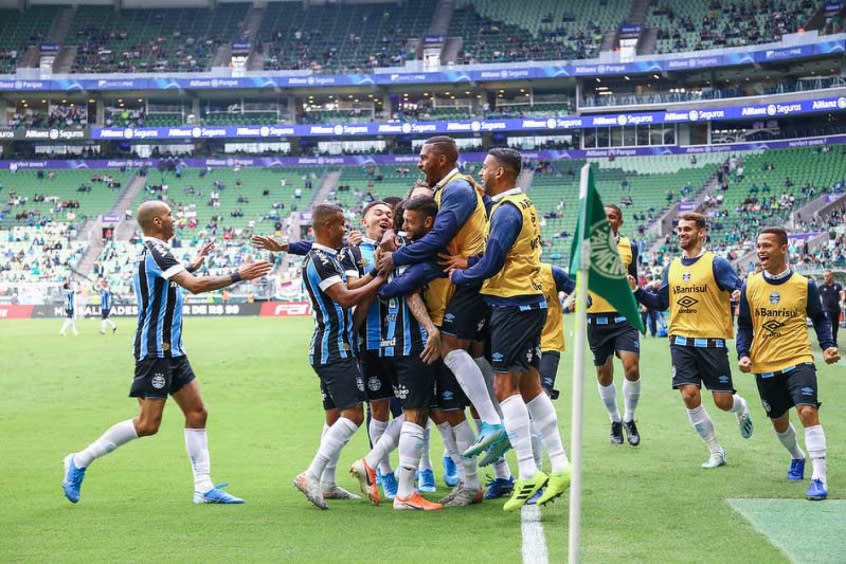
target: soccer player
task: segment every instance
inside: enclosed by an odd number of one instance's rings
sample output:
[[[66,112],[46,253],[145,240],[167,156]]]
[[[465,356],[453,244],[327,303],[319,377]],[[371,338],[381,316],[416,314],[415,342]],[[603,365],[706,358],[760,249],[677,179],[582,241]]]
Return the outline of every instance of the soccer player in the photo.
[[[639,368],[639,334],[636,328],[617,312],[607,300],[591,292],[591,304],[587,310],[587,334],[596,369],[599,396],[609,416],[611,423],[610,440],[612,444],[623,444],[623,428],[625,428],[628,443],[632,446],[640,445],[640,436],[635,421],[635,413],[639,400],[641,386]],[[604,210],[616,241],[620,259],[630,275],[637,279],[637,246],[618,232],[623,223],[622,211],[615,205],[606,205]],[[622,419],[617,405],[613,358],[615,354],[620,360],[624,370],[623,392],[625,409]]]
[[[516,452],[519,470],[513,494],[502,508],[507,511],[519,509],[542,487],[547,486],[537,503],[542,505],[561,495],[570,484],[570,468],[559,434],[556,412],[550,399],[542,390],[538,369],[540,358],[540,339],[547,313],[547,305],[540,280],[540,228],[534,205],[515,183],[523,163],[518,151],[508,148],[495,148],[488,151],[480,172],[486,192],[493,202],[486,231],[487,242],[484,254],[477,260],[468,261],[468,269],[451,268],[450,279],[460,288],[482,283],[481,292],[491,309],[490,332],[491,359],[495,375],[494,387],[510,442]],[[542,438],[549,455],[552,472],[549,477],[536,466],[530,433],[530,416]]]
[[[818,287],[821,298],[823,311],[830,324],[832,337],[836,346],[841,313],[841,305],[846,299],[846,292],[840,284],[834,281],[832,271],[829,269],[823,273],[824,283]]]
[[[439,253],[446,249],[450,256],[469,257],[483,252],[486,211],[481,192],[471,179],[461,174],[457,167],[458,150],[454,140],[444,135],[427,139],[421,149],[418,166],[434,191],[434,198],[439,208],[432,230],[414,243],[396,251],[383,253],[378,265],[380,271],[389,272],[398,266],[436,260]],[[446,280],[435,280],[430,283],[430,314],[440,318],[431,309],[443,310],[442,343],[442,356],[446,365],[452,370],[466,395],[477,410],[482,420],[482,426],[476,443],[462,454],[466,456],[475,456],[492,444],[505,439],[505,431],[500,417],[488,393],[483,373],[468,351],[474,341],[480,341],[488,314],[486,305],[479,295],[479,284],[455,288]],[[436,298],[440,303],[434,304]]]
[[[761,230],[756,243],[757,255],[764,269],[762,273],[750,276],[741,291],[737,341],[739,368],[744,373],[754,373],[759,394],[766,412],[780,441],[790,454],[791,460],[787,475],[788,480],[804,480],[805,454],[797,443],[795,430],[790,422],[789,409],[794,406],[805,431],[805,442],[813,467],[811,480],[806,496],[808,500],[824,500],[827,496],[826,463],[826,439],[818,414],[818,392],[814,360],[805,320],[811,318],[826,364],[835,363],[841,359],[822,308],[818,290],[814,281],[792,271],[787,263],[788,236],[782,228],[770,227]]]
[[[459,453],[471,447],[475,441],[475,436],[464,412],[468,402],[454,374],[440,359],[435,364],[435,393],[430,412],[430,418],[441,434],[447,451],[455,465],[459,478],[452,491],[440,501],[445,507],[461,507],[481,502],[483,495],[475,457],[462,457]],[[444,278],[443,268],[431,260],[398,269],[398,276],[379,289],[379,297],[386,300],[411,294],[423,288],[423,299],[435,328],[443,324],[444,311],[438,294],[433,295],[433,281]],[[438,211],[437,205],[432,197],[422,196],[409,199],[403,206],[403,227],[406,238],[417,241],[431,231]]]
[[[116,332],[117,328],[116,324],[110,319],[110,312],[112,304],[113,295],[109,287],[108,281],[105,279],[100,280],[100,299],[101,317],[100,334],[105,334],[106,327],[111,326],[113,334]]]
[[[59,334],[65,337],[65,332],[69,327],[72,331],[74,336],[79,335],[75,323],[75,304],[76,290],[70,282],[66,281],[63,285],[62,293],[64,310],[66,316]]]
[[[347,272],[338,259],[346,230],[343,211],[335,205],[321,204],[312,208],[312,225],[315,241],[302,265],[304,282],[314,313],[315,326],[309,350],[309,362],[319,378],[327,426],[316,454],[308,468],[294,479],[294,484],[312,504],[321,509],[328,509],[323,493],[321,478],[328,464],[336,464],[342,449],[363,422],[364,384],[357,361],[357,345],[352,308],[367,299],[385,280],[373,272],[369,273],[362,279],[363,285],[353,290],[347,287]]]
[[[541,333],[541,357],[539,370],[542,388],[553,401],[559,397],[559,391],[554,388],[561,353],[565,348],[562,316],[563,312],[559,293],[572,294],[575,290],[575,283],[562,268],[546,263],[541,263],[539,279],[547,305],[547,317]]]
[[[136,218],[144,237],[134,277],[134,287],[139,310],[138,325],[134,341],[135,373],[129,395],[138,399],[141,413],[135,418],[117,423],[82,451],[67,455],[64,460],[65,471],[63,485],[65,495],[73,504],[79,501],[80,489],[88,467],[96,459],[139,437],[152,436],[158,431],[168,395],[172,396],[185,416],[184,439],[194,478],[193,499],[194,504],[216,503],[239,504],[245,502],[215,486],[210,477],[210,460],[206,429],[207,414],[194,373],[188,360],[182,340],[182,287],[194,294],[220,289],[244,280],[252,280],[270,272],[271,264],[263,261],[245,263],[229,275],[214,277],[195,277],[176,259],[166,243],[174,234],[174,221],[170,207],[160,201],[147,201],[139,206]]]
[[[675,258],[664,272],[662,283],[656,292],[636,288],[636,279],[629,275],[629,281],[637,299],[644,305],[661,311],[670,308],[669,336],[672,364],[672,387],[679,390],[692,426],[709,448],[710,456],[701,468],[711,469],[726,465],[726,453],[717,440],[713,422],[702,404],[700,388],[704,384],[712,393],[713,400],[718,409],[735,413],[742,438],[751,438],[753,426],[747,402],[734,389],[725,341],[733,337],[730,308],[730,295],[741,287],[741,281],[728,261],[703,248],[707,233],[706,219],[702,214],[690,212],[680,215],[677,230],[682,256]]]

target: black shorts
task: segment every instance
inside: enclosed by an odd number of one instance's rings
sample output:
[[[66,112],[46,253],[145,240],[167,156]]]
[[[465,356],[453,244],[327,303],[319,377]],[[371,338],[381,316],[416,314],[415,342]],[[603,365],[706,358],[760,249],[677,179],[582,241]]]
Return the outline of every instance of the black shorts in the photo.
[[[320,387],[322,395],[324,410],[335,409],[347,409],[365,401],[364,382],[356,359],[349,358],[332,363],[313,367],[320,380]]]
[[[361,350],[359,361],[362,376],[365,388],[365,396],[367,401],[374,401],[388,399],[394,396],[392,385],[391,370],[387,359],[380,357],[377,350]]]
[[[484,337],[485,328],[488,320],[489,308],[480,294],[478,288],[458,287],[446,307],[441,332],[445,334],[454,336],[460,339],[481,341]]]
[[[701,388],[703,383],[708,390],[714,392],[735,392],[732,379],[727,348],[712,348],[671,345],[672,377],[672,388],[677,389],[684,385],[695,385]]]
[[[385,364],[390,368],[390,372],[393,376],[393,394],[401,403],[403,409],[427,409],[432,405],[435,381],[436,365],[428,365],[419,358],[419,351],[408,356],[385,358]]]
[[[431,407],[443,411],[456,411],[463,410],[469,405],[469,401],[463,391],[455,376],[448,366],[441,360],[437,360],[433,366],[435,379],[434,395]]]
[[[65,312],[66,318],[71,319],[75,318],[74,317],[74,310],[65,310]]]
[[[490,339],[491,343],[491,363],[496,373],[516,371],[527,372],[531,367],[538,368],[540,363],[540,337],[546,319],[547,309],[531,309],[515,307],[497,307],[491,309]]]
[[[811,363],[803,363],[786,372],[767,377],[756,375],[756,383],[763,406],[769,418],[776,419],[782,416],[792,407],[802,405],[810,405],[818,408],[819,404],[817,396],[817,382],[815,366]]]
[[[556,378],[560,359],[560,351],[542,351],[539,369],[542,386],[552,400],[559,398],[559,391],[554,388]]]
[[[596,316],[589,316],[588,321],[587,334],[590,348],[593,354],[595,366],[603,366],[613,354],[621,352],[630,352],[639,355],[640,351],[639,334],[636,328],[627,321],[615,322],[616,317],[598,315]],[[600,324],[596,321],[609,321],[607,323]]]
[[[101,319],[105,320],[109,318],[110,316],[110,308],[105,308],[107,309],[101,309]]]
[[[196,378],[186,355],[174,358],[150,358],[136,362],[135,374],[128,396],[149,399],[166,399],[169,394],[173,395]]]

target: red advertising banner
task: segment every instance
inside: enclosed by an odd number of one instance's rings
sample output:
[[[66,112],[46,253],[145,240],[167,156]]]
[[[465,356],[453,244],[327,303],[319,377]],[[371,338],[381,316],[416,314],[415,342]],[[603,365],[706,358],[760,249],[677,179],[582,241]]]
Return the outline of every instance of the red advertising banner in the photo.
[[[0,305],[0,319],[28,319],[32,317],[34,306],[30,305]]]
[[[311,314],[311,308],[309,302],[263,302],[261,308],[259,316],[283,317],[300,316],[307,316]]]

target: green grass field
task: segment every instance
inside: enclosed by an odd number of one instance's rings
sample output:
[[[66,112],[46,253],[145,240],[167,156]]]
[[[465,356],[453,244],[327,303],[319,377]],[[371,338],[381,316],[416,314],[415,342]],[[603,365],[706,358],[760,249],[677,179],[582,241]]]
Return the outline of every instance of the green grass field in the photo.
[[[521,558],[520,515],[503,513],[500,501],[432,514],[394,512],[389,505],[374,507],[361,502],[330,502],[331,511],[316,511],[291,484],[291,479],[309,463],[320,437],[322,416],[317,380],[305,361],[311,319],[188,319],[185,323],[186,344],[208,406],[213,479],[231,482],[230,491],[248,500],[245,506],[192,506],[192,479],[183,444],[181,415],[175,405],[169,406],[159,435],[131,443],[90,466],[79,505],[68,504],[61,493],[62,457],[82,448],[114,422],[135,416],[137,406],[126,396],[132,373],[130,349],[133,320],[123,319],[117,335],[97,335],[98,320],[79,320],[80,337],[59,337],[60,320],[0,322],[0,424],[3,502],[0,506],[0,561],[260,561],[325,562],[404,561],[519,562]],[[776,562],[806,559],[780,550],[731,506],[728,500],[765,498],[802,499],[808,482],[789,483],[784,478],[789,458],[765,421],[752,378],[735,373],[737,389],[754,405],[756,432],[749,441],[740,438],[733,416],[706,404],[729,456],[729,465],[711,472],[698,468],[707,451],[690,426],[678,395],[670,389],[667,340],[645,338],[642,359],[643,390],[638,419],[644,443],[638,448],[609,445],[607,418],[597,396],[592,371],[586,377],[582,555],[585,562]],[[841,366],[819,366],[820,397],[828,444],[830,496],[841,500],[846,487],[846,420],[840,415],[846,398],[846,370]],[[845,538],[843,502],[830,501],[814,504],[802,501],[794,530],[816,530],[815,543]],[[566,562],[568,502],[565,498],[541,510],[550,562]],[[559,412],[566,447],[570,446],[570,359],[568,354],[559,372]],[[368,448],[363,429],[344,450],[339,467],[339,483],[353,490],[355,484],[344,470]],[[441,442],[433,431],[432,452],[441,493],[448,492],[440,481]],[[828,513],[842,530],[814,528],[815,512]],[[843,562],[846,554],[842,539],[818,552]]]

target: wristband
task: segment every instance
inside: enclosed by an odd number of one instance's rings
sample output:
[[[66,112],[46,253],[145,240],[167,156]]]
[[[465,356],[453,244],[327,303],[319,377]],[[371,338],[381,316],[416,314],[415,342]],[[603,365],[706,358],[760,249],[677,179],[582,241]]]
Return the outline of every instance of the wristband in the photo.
[[[193,274],[197,269],[196,269],[193,265],[193,264],[186,267],[186,271]]]
[[[376,278],[378,275],[378,271],[375,267],[368,273],[372,278]]]
[[[233,284],[238,282],[242,280],[241,276],[237,271],[230,274],[230,280]]]

